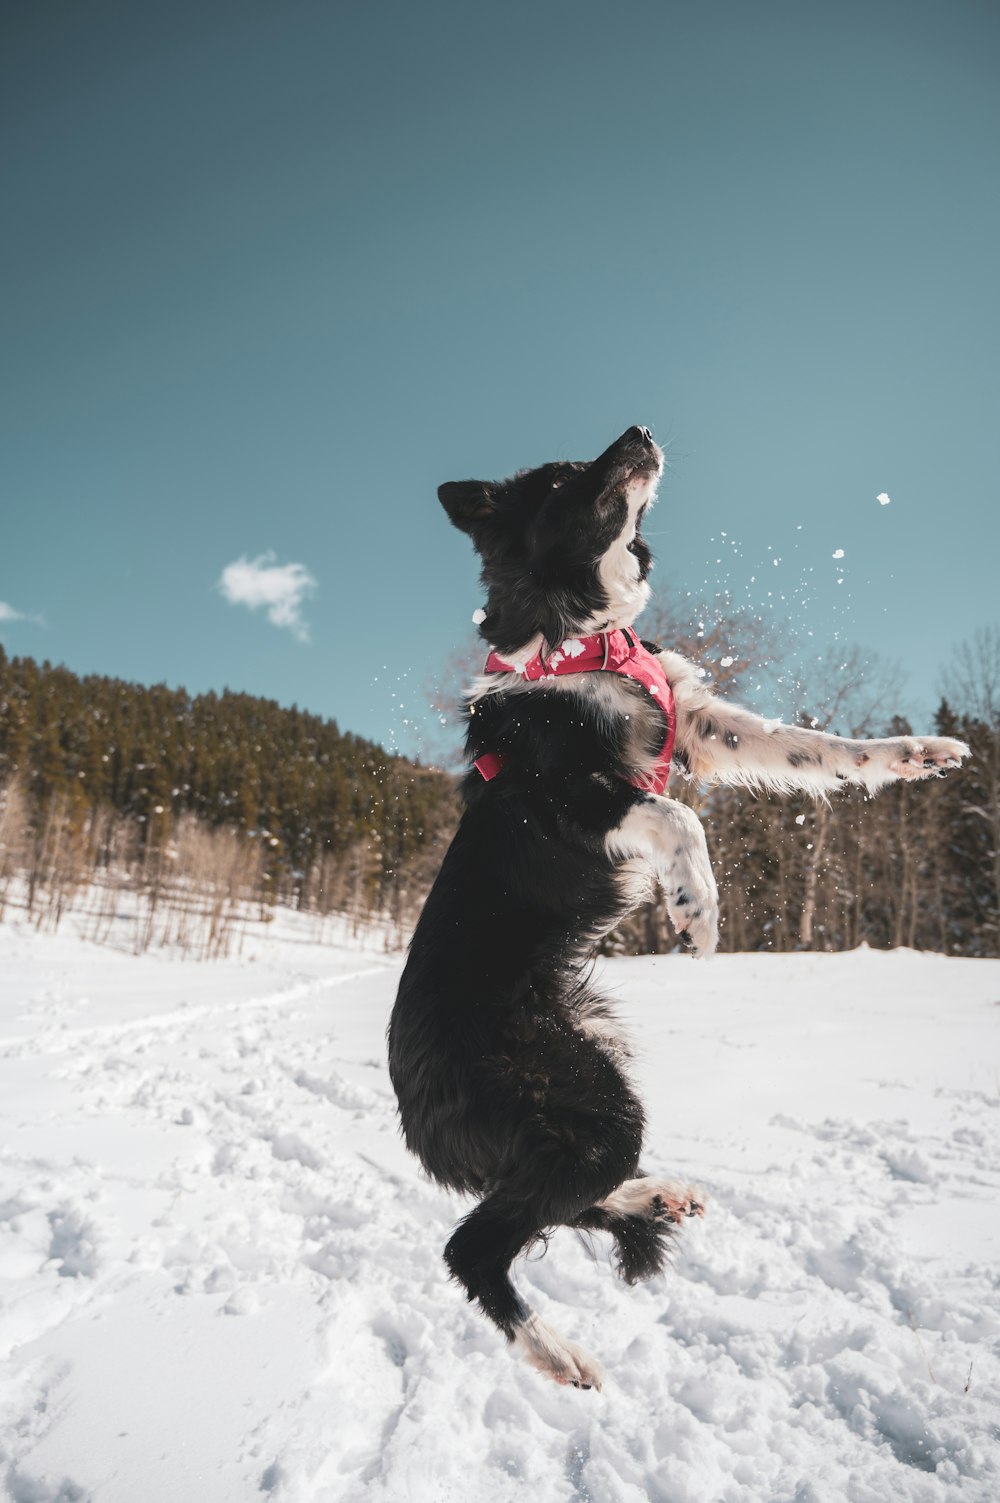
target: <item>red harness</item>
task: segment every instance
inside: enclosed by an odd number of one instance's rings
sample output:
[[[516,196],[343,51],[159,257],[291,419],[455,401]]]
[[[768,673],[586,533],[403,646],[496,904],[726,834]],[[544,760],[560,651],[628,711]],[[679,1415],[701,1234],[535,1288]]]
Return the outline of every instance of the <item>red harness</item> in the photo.
[[[517,672],[525,681],[537,681],[541,678],[595,671],[611,672],[628,676],[640,684],[656,701],[664,713],[667,727],[664,744],[649,772],[637,774],[629,780],[633,786],[662,795],[668,782],[676,729],[676,714],[672,690],[659,659],[646,649],[630,629],[623,628],[565,641],[545,658],[539,653],[524,663],[511,663],[491,652],[484,667],[487,673]],[[510,760],[502,753],[487,752],[475,760],[475,766],[485,781],[491,781]]]

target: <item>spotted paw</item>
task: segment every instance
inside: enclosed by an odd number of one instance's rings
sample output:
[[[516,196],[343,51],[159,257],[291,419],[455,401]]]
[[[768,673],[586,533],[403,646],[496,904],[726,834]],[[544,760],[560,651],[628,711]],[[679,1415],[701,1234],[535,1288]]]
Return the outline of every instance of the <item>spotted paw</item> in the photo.
[[[961,766],[963,760],[970,755],[970,748],[964,743],[951,738],[937,737],[907,739],[898,744],[899,755],[889,762],[889,770],[902,779],[917,780],[944,776],[947,771]]]
[[[670,920],[677,933],[682,948],[696,956],[708,956],[714,953],[718,942],[718,897],[713,878],[710,884],[698,874],[690,872],[686,881],[682,881],[667,890],[667,909]]]

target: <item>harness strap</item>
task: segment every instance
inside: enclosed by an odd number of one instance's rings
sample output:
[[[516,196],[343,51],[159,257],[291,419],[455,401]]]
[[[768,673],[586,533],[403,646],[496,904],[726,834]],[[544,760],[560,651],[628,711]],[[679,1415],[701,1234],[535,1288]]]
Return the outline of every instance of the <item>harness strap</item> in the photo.
[[[474,765],[485,781],[490,781],[495,778],[509,760],[503,753],[487,752],[475,760]]]
[[[614,672],[634,679],[655,699],[666,717],[666,738],[652,769],[647,773],[638,773],[629,780],[634,786],[660,794],[665,790],[669,776],[676,730],[676,714],[672,690],[660,661],[644,647],[629,628],[620,628],[586,637],[567,639],[545,657],[539,652],[527,661],[515,663],[501,658],[495,650],[490,653],[485,666],[486,673],[516,673],[527,682],[571,673],[594,672]],[[510,760],[505,753],[484,752],[473,763],[485,781],[492,781]]]

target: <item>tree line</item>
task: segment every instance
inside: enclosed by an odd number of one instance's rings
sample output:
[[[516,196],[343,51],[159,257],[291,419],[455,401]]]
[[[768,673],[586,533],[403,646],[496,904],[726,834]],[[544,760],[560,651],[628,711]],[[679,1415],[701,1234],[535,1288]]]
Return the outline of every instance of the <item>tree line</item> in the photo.
[[[138,900],[136,945],[179,941],[207,954],[223,953],[249,908],[265,918],[275,904],[348,917],[354,925],[382,924],[390,943],[405,941],[459,817],[455,776],[393,754],[315,715],[240,693],[190,695],[164,686],[146,687],[5,655],[0,647],[0,912],[14,900],[39,923],[58,924],[64,912],[85,900],[93,935],[108,933],[124,889]],[[824,803],[671,780],[671,794],[693,805],[703,818],[721,891],[723,951],[908,946],[967,956],[1000,955],[1000,631],[986,630],[953,654],[947,697],[939,704],[933,730],[969,741],[974,755],[965,769],[940,781],[891,787],[873,798],[854,788]],[[759,703],[760,664],[789,662],[788,647],[745,613],[686,609],[693,626],[662,607],[643,630],[700,662],[720,693]],[[898,679],[856,650],[827,660],[828,679],[778,686],[806,724],[854,736],[910,733],[894,701]],[[642,909],[605,943],[613,953],[668,951],[676,942],[659,904]],[[449,672],[451,696],[482,655],[477,645]]]
[[[239,902],[284,903],[322,913],[349,912],[358,920],[388,914],[401,928],[417,909],[456,817],[454,779],[339,729],[337,722],[245,694],[228,692],[196,695],[161,685],[147,687],[104,676],[84,676],[28,658],[8,658],[0,647],[0,912],[16,886],[31,912],[56,923],[71,899],[93,881],[119,888],[123,879],[162,910],[189,898],[201,912],[225,891],[232,911]]]

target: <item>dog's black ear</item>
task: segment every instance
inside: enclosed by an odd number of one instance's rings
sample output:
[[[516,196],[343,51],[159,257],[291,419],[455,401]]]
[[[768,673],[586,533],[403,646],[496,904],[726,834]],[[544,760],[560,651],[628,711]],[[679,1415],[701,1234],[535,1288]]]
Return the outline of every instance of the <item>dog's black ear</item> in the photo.
[[[472,533],[478,524],[495,514],[495,487],[488,482],[470,480],[445,483],[438,488],[438,497],[454,526],[467,533]]]

